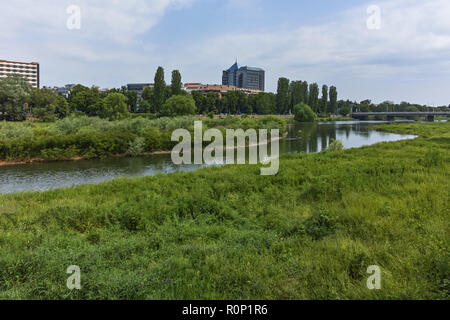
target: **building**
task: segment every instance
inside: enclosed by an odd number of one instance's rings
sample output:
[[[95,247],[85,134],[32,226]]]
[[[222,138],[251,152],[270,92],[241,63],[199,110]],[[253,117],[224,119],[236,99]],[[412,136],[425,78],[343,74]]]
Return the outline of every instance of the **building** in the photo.
[[[69,95],[71,90],[77,85],[74,84],[68,84],[63,87],[58,87],[56,90],[56,92],[66,98],[68,98]]]
[[[231,91],[240,91],[248,95],[253,95],[258,94],[263,91],[258,89],[254,89],[238,88],[234,86],[229,85],[209,84],[204,85],[200,83],[186,83],[184,86],[184,90],[190,94],[194,91],[197,91],[203,94],[212,93],[218,93],[220,97],[225,95]]]
[[[186,83],[183,85],[183,89],[188,93],[191,93],[193,91],[199,91],[202,84],[200,83]]]
[[[247,89],[251,89],[263,91],[265,90],[265,73],[264,69],[245,66],[239,68],[237,62],[227,70],[223,71],[222,80],[222,85],[229,85],[237,87],[235,88]]]
[[[236,78],[236,72],[237,72],[239,68],[237,62],[235,64],[231,66],[228,70],[224,70],[223,72],[222,79],[222,84],[225,85],[236,86],[237,83]]]
[[[265,89],[265,71],[259,68],[248,67],[246,66],[240,68],[236,73],[236,87],[246,89],[254,89],[262,91],[266,90]]]
[[[142,94],[145,88],[153,88],[154,86],[154,84],[148,83],[134,83],[132,84],[127,84],[127,90],[130,91],[136,91],[138,95],[138,99],[139,101],[142,97]]]
[[[34,62],[28,63],[3,60],[0,60],[0,78],[15,74],[21,75],[23,77],[28,80],[32,87],[36,88],[40,88],[40,68],[39,63]]]
[[[203,94],[212,93],[218,93],[219,97],[221,97],[231,91],[236,91],[236,87],[234,86],[224,85],[212,84],[209,84],[205,85],[201,85],[198,91]]]

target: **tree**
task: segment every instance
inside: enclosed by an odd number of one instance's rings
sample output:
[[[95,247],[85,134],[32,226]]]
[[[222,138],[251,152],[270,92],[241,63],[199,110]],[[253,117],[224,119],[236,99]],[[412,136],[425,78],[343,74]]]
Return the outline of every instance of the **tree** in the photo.
[[[256,97],[256,107],[255,111],[259,114],[269,114],[276,113],[277,108],[276,103],[276,97],[273,93],[269,93],[261,92],[263,93],[259,93]]]
[[[290,85],[290,105],[289,109],[293,111],[294,106],[302,102],[304,102],[304,99],[302,89],[302,81],[292,81]]]
[[[331,86],[329,92],[330,101],[328,109],[329,114],[330,113],[336,113],[337,111],[337,101],[338,95],[337,90],[335,86]]]
[[[220,99],[218,93],[210,92],[205,95],[203,105],[204,109],[204,113],[207,113],[212,112],[217,113],[220,107]]]
[[[205,96],[199,92],[197,91],[192,91],[192,98],[194,99],[198,114],[206,114],[208,110],[208,109],[205,102]]]
[[[26,79],[18,75],[12,75],[5,78],[0,78],[0,116],[4,119],[11,121],[20,121],[24,120],[27,111],[27,105],[26,105],[29,100],[32,88]]]
[[[278,82],[276,103],[277,105],[278,113],[280,114],[284,114],[288,111],[289,105],[289,79],[285,78],[279,78]]]
[[[162,108],[161,114],[165,116],[173,117],[174,116],[187,115],[191,115],[195,114],[196,108],[194,99],[190,96],[179,95],[175,95],[168,99],[165,103]]]
[[[137,92],[133,90],[129,91],[130,90],[126,90],[124,94],[127,98],[127,103],[129,111],[133,113],[137,112],[138,96]]]
[[[237,113],[239,114],[243,113],[246,114],[250,114],[252,113],[252,109],[249,106],[248,100],[248,96],[243,92],[242,91],[238,91],[237,94],[238,99],[237,108]]]
[[[308,83],[307,81],[303,81],[302,83],[301,81],[301,94],[302,98],[301,102],[306,103],[308,103],[308,93],[309,95],[308,87]]]
[[[149,112],[156,113],[156,111],[153,104],[154,98],[153,100],[154,90],[152,87],[145,87],[142,93],[142,99],[139,104],[140,110],[140,111],[145,112]]]
[[[162,67],[158,67],[154,80],[153,101],[154,108],[156,113],[159,113],[165,101],[165,97],[166,85],[164,78],[164,70]]]
[[[98,106],[101,104],[102,99],[99,92],[97,88],[79,88],[81,89],[74,92],[71,92],[69,102],[72,110],[77,110],[83,112],[89,116],[98,116],[98,110],[102,108]]]
[[[341,100],[338,103],[338,107],[339,113],[340,115],[345,116],[349,115],[352,111],[353,104],[352,103],[350,100],[345,101]]]
[[[77,85],[71,89],[67,99],[73,110],[76,110],[77,108],[74,101],[75,97],[81,92],[90,90],[89,88],[84,86],[80,84]]]
[[[236,114],[238,109],[239,98],[239,94],[238,91],[229,91],[226,96],[226,98],[224,101],[224,111],[229,114]]]
[[[328,111],[327,107],[328,105],[328,87],[327,85],[323,85],[322,88],[321,109],[321,113],[327,113]]]
[[[314,84],[310,84],[309,89],[309,105],[314,112],[317,113],[318,113],[318,104],[319,88],[317,83],[312,83]]]
[[[181,76],[180,72],[177,70],[173,70],[175,71],[172,71],[171,91],[171,94],[174,95],[181,95],[181,90],[182,92],[181,86],[182,88]]]
[[[314,122],[315,120],[315,114],[309,106],[303,103],[299,103],[301,104],[297,104],[294,108],[295,120],[301,122]]]
[[[65,98],[48,89],[33,89],[31,95],[30,100],[30,104],[31,110],[33,115],[37,117],[42,121],[49,122],[64,118],[70,114],[71,110],[69,105]]]
[[[99,108],[98,113],[101,118],[107,118],[110,120],[118,120],[126,118],[129,115],[127,103],[127,97],[120,93],[110,93],[107,97],[103,99],[100,103],[96,104]]]

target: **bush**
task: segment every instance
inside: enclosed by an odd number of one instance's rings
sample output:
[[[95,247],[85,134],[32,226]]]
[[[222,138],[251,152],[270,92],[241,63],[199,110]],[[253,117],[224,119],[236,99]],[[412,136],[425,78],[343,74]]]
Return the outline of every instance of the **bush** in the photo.
[[[145,147],[145,138],[141,137],[137,137],[136,139],[130,142],[129,141],[129,146],[127,152],[128,155],[133,156],[137,156],[141,155],[144,151]]]
[[[330,144],[327,150],[330,151],[334,152],[337,151],[341,151],[345,148],[340,140],[333,140]]]
[[[294,107],[295,120],[301,122],[314,122],[316,117],[315,113],[312,110],[309,106],[303,103],[300,103]]]
[[[96,117],[76,116],[71,116],[48,125],[39,123],[28,122],[20,123],[10,123],[0,122],[0,159],[17,160],[36,158],[54,160],[70,159],[75,157],[94,158],[106,157],[112,155],[127,154],[132,156],[147,152],[165,150],[171,150],[175,144],[171,139],[171,132],[176,129],[183,128],[192,131],[194,122],[199,119],[193,116],[185,116],[173,118],[166,117],[152,120],[143,118],[129,118],[118,121],[110,121]],[[205,129],[215,127],[269,129],[280,129],[280,135],[286,131],[286,121],[276,117],[270,116],[259,119],[251,118],[242,119],[238,117],[231,117],[223,119],[202,119]]]

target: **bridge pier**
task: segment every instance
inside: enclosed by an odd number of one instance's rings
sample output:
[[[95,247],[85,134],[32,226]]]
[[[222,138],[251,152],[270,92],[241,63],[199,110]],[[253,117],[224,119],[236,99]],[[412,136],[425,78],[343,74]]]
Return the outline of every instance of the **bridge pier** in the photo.
[[[395,121],[395,116],[389,115],[387,115],[387,121],[393,121],[391,122]]]
[[[434,115],[427,115],[426,121],[427,120],[429,122],[434,122],[435,118]]]

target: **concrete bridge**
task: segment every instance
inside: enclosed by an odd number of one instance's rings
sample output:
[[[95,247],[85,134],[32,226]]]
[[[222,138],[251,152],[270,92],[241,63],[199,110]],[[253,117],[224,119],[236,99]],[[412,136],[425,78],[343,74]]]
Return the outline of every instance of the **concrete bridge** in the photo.
[[[364,119],[370,116],[381,116],[385,117],[389,121],[394,121],[396,117],[425,117],[427,121],[434,121],[436,116],[445,117],[450,117],[450,112],[359,112],[355,113],[352,113],[350,116],[356,119]]]

